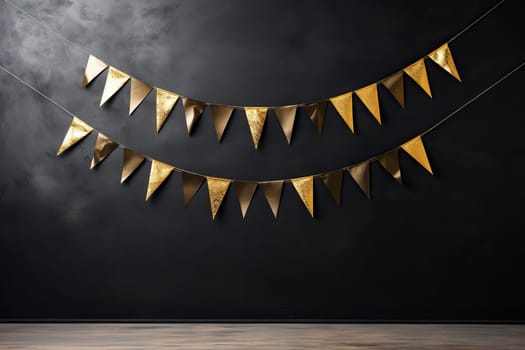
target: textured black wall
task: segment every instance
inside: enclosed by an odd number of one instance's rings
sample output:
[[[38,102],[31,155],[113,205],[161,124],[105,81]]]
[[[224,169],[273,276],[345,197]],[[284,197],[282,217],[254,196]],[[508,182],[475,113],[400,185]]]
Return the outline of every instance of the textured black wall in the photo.
[[[522,70],[424,138],[436,176],[430,176],[406,155],[400,156],[405,186],[400,186],[375,163],[372,168],[373,201],[366,200],[349,178],[345,178],[342,207],[338,209],[321,183],[316,183],[316,219],[311,219],[290,185],[284,189],[279,219],[275,222],[261,192],[257,192],[244,221],[232,187],[215,222],[210,217],[206,186],[201,189],[188,209],[183,208],[180,175],[174,174],[151,202],[143,202],[149,166],[142,166],[126,185],[119,185],[121,155],[118,150],[94,171],[89,170],[94,134],[59,159],[54,155],[71,121],[67,115],[1,71],[0,82],[0,318],[225,318],[428,319],[524,319],[525,236],[521,226],[525,196],[525,149],[522,98],[524,74]],[[409,64],[439,46],[491,7],[495,1],[383,2],[359,1],[109,1],[105,0],[41,1],[15,0],[17,4],[93,54],[145,81],[198,99],[241,105],[289,104],[331,96],[371,83]],[[253,149],[244,115],[236,111],[221,144],[217,144],[209,111],[205,112],[193,136],[188,138],[180,103],[158,136],[154,132],[154,94],[150,95],[133,117],[127,117],[128,89],[123,90],[106,108],[97,107],[105,77],[99,77],[88,90],[80,87],[87,54],[0,1],[0,63],[33,84],[109,136],[155,158],[213,176],[252,179],[296,177],[345,166],[381,153],[424,131],[524,60],[522,10],[520,2],[507,2],[451,44],[464,84],[460,84],[433,63],[426,64],[435,97],[431,100],[412,81],[406,80],[407,108],[403,111],[383,87],[379,88],[384,125],[379,127],[360,102],[355,107],[358,136],[352,136],[330,106],[321,139],[302,112],[298,116],[292,145],[288,146],[274,117],[269,115],[259,152]]]

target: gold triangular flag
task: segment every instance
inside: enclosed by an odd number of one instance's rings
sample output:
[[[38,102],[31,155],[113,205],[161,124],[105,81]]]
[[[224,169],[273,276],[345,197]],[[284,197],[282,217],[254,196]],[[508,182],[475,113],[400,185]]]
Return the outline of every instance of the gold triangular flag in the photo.
[[[411,78],[425,91],[428,96],[432,98],[432,95],[429,83],[425,64],[423,58],[422,58],[404,69],[403,71]]]
[[[461,79],[458,72],[450,49],[447,42],[431,53],[427,56],[431,59],[455,78],[461,82]]]
[[[265,182],[259,183],[262,189],[266,199],[271,209],[275,219],[276,219],[278,214],[283,185],[285,183],[282,181],[273,181],[269,182]]]
[[[402,108],[405,108],[404,88],[404,84],[403,71],[400,71],[382,80],[382,84],[386,87],[396,100],[400,104]]]
[[[188,134],[192,134],[191,133],[195,125],[200,118],[203,112],[206,107],[205,103],[187,98],[183,98],[182,103],[183,101],[183,106],[185,115],[187,128],[188,130]]]
[[[123,164],[121,176],[121,183],[125,182],[128,177],[142,164],[146,157],[138,153],[127,148],[124,148],[123,157]]]
[[[90,54],[87,62],[83,78],[83,87],[85,87],[91,83],[94,79],[108,67],[106,63],[94,56]]]
[[[123,72],[115,68],[110,66],[108,72],[105,85],[102,96],[100,106],[102,106],[122,88],[130,78],[130,76]]]
[[[390,151],[380,156],[377,160],[382,166],[394,179],[400,183],[402,182],[401,175],[401,171],[399,161],[398,150],[397,148]]]
[[[304,106],[311,121],[316,129],[319,136],[321,137],[324,124],[325,115],[326,107],[326,101],[322,101],[320,102],[307,104]]]
[[[354,131],[353,110],[353,104],[352,97],[354,93],[350,92],[335,97],[329,98],[332,104],[353,134]]]
[[[245,107],[245,111],[250,130],[253,142],[255,149],[257,149],[264,126],[267,114],[268,107]]]
[[[320,178],[330,193],[332,197],[336,202],[339,207],[341,203],[342,180],[343,170],[336,170],[322,175],[321,174]]]
[[[57,152],[57,156],[61,154],[71,147],[84,138],[92,132],[93,128],[81,120],[76,117],[73,117],[72,121],[68,130],[64,138],[62,143]]]
[[[314,217],[314,181],[313,176],[306,176],[308,177],[297,178],[291,180],[293,186],[312,217]]]
[[[355,93],[378,122],[381,125],[381,119],[379,101],[378,93],[377,88],[377,83],[374,83],[355,91]]]
[[[212,105],[211,108],[212,117],[213,119],[218,141],[220,142],[222,138],[224,132],[232,115],[233,109],[235,108],[228,106],[216,105]]]
[[[103,134],[99,133],[95,144],[93,156],[91,164],[90,169],[92,169],[105,159],[109,155],[118,147],[118,144]]]
[[[152,161],[148,183],[146,198],[146,202],[171,174],[174,169],[174,167],[156,160],[152,160]]]
[[[151,91],[153,87],[137,79],[132,77],[131,80],[130,94],[129,115],[131,115],[135,110],[144,100]]]
[[[215,178],[211,177],[207,177],[207,181],[209,194],[211,212],[212,214],[212,218],[215,219],[216,215],[227,192],[231,182],[231,180],[227,179]]]
[[[417,136],[417,137],[400,146],[401,148],[409,154],[413,158],[430,173],[433,174],[433,172],[428,159],[423,142],[421,136]]]
[[[160,88],[156,88],[156,131],[159,132],[166,120],[170,114],[179,98],[179,95]]]
[[[370,191],[370,168],[369,163],[370,162],[366,161],[351,167],[347,168],[348,172],[369,200],[371,196]]]
[[[278,121],[287,140],[290,145],[292,136],[293,130],[296,114],[297,106],[294,105],[290,106],[286,106],[273,108]]]
[[[253,182],[234,182],[237,189],[238,197],[243,218],[245,218],[246,214],[255,192],[257,187],[257,183]]]
[[[183,172],[182,173],[183,191],[183,195],[184,207],[188,207],[191,201],[200,188],[205,179],[204,177],[194,174]]]

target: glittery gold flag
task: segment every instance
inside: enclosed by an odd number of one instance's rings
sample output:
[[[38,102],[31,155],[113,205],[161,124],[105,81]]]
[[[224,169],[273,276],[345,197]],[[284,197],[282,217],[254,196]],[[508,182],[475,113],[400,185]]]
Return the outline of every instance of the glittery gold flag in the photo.
[[[343,177],[342,178],[343,173],[342,169],[340,169],[321,175],[320,178],[330,193],[333,199],[334,199],[339,207],[341,203],[342,181]]]
[[[274,112],[278,121],[287,140],[290,145],[293,132],[293,129],[295,121],[297,106],[293,105],[289,106],[278,107],[274,109]]]
[[[182,99],[188,133],[190,135],[196,123],[197,123],[206,107],[205,103],[187,98]]]
[[[322,134],[324,123],[326,107],[327,101],[322,101],[320,102],[307,104],[304,107],[312,123],[316,129],[319,136],[323,135]]]
[[[185,172],[182,172],[183,194],[184,207],[188,207],[191,201],[200,188],[203,183],[205,179],[204,177],[198,175]]]
[[[221,141],[225,130],[228,124],[233,112],[233,107],[227,106],[215,105],[211,105],[211,111],[217,136],[218,141]]]
[[[96,142],[90,169],[92,169],[95,167],[114,151],[118,146],[118,144],[99,132]]]
[[[394,179],[400,183],[402,182],[401,175],[400,165],[399,163],[398,148],[390,151],[378,157],[378,161],[382,166]]]
[[[459,81],[461,82],[461,79],[457,70],[451,51],[447,42],[431,53],[427,56],[431,59],[450,74]]]
[[[152,161],[148,183],[146,198],[146,202],[172,173],[174,169],[174,167],[156,160],[152,160]]]
[[[313,176],[306,176],[308,177],[297,178],[291,180],[293,186],[312,217],[314,217],[314,181]]]
[[[115,68],[110,66],[108,72],[105,85],[102,96],[100,106],[104,105],[107,101],[117,93],[127,82],[130,78],[130,76],[123,72]]]
[[[400,71],[382,80],[382,84],[386,87],[396,100],[401,106],[403,108],[405,107],[404,88],[404,84],[403,71]]]
[[[268,107],[245,107],[245,111],[250,130],[253,142],[255,149],[257,149],[259,144],[260,139],[264,126],[267,114]]]
[[[138,153],[124,147],[123,158],[123,164],[121,176],[121,183],[125,182],[140,165],[144,162],[145,158],[144,156]]]
[[[238,197],[243,218],[245,218],[246,214],[255,192],[257,187],[257,183],[253,182],[237,182],[236,180],[235,184],[237,191]]]
[[[370,187],[370,168],[369,161],[366,161],[351,167],[347,168],[348,172],[359,187],[369,200],[371,198]]]
[[[401,144],[401,148],[406,152],[422,166],[430,173],[433,174],[433,172],[429,162],[423,142],[421,136],[418,136],[413,139],[402,145]]]
[[[130,97],[129,112],[130,116],[135,110],[144,100],[151,91],[153,87],[135,78],[131,77]]]
[[[73,117],[72,121],[68,130],[64,138],[62,143],[57,152],[57,156],[61,154],[81,140],[91,133],[93,130],[93,128],[79,119],[75,117]]]
[[[406,74],[420,86],[426,93],[430,98],[432,95],[429,83],[425,64],[424,59],[420,59],[403,70]]]
[[[353,111],[353,93],[349,92],[329,99],[332,104],[353,134],[354,130]]]
[[[378,122],[381,125],[381,118],[380,111],[378,94],[377,87],[377,82],[369,85],[355,91],[355,93]]]
[[[179,98],[179,95],[160,88],[156,88],[156,131],[159,132],[168,117],[173,109]]]
[[[215,178],[211,177],[207,177],[207,181],[209,194],[211,212],[212,214],[212,218],[215,219],[222,202],[227,192],[231,182],[231,180],[227,179]]]
[[[259,183],[259,187],[260,186],[271,209],[275,219],[277,218],[279,210],[282,191],[283,186],[284,182],[282,181],[272,181],[270,182],[263,182]]]
[[[83,79],[83,87],[87,86],[100,74],[109,66],[106,63],[96,57],[92,55],[89,55],[84,74]]]

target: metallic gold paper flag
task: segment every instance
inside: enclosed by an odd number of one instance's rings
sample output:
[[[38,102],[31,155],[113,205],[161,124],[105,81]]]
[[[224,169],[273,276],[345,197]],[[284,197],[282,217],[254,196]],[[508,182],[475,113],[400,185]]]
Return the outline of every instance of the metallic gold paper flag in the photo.
[[[156,160],[152,160],[152,161],[148,183],[146,198],[146,202],[172,173],[174,169],[174,167]]]
[[[332,197],[336,202],[339,207],[341,203],[342,182],[343,176],[342,178],[343,173],[342,169],[340,169],[321,175],[320,178],[330,193]]]
[[[207,181],[209,194],[211,212],[212,214],[212,218],[215,219],[216,215],[227,192],[231,182],[231,180],[227,179],[215,178],[211,177],[207,177]]]
[[[417,136],[417,137],[400,146],[401,148],[409,154],[413,158],[430,173],[433,174],[426,152],[421,136]]]
[[[200,118],[203,112],[206,107],[205,103],[187,98],[182,98],[183,105],[188,133],[190,135],[195,125]]]
[[[462,82],[458,72],[450,49],[447,42],[431,53],[427,56],[449,73],[459,81]]]
[[[400,166],[399,162],[398,149],[394,149],[380,156],[377,160],[382,166],[394,179],[400,183],[402,182]]]
[[[131,115],[135,110],[144,100],[151,91],[153,87],[135,78],[131,77],[130,99],[129,110],[129,115]]]
[[[350,93],[343,94],[329,99],[332,104],[353,134],[354,130],[353,111],[353,92],[348,92]]]
[[[179,98],[179,95],[160,88],[156,88],[156,131],[159,132],[166,120],[170,114]]]
[[[211,111],[213,119],[218,141],[220,142],[222,138],[224,132],[232,115],[233,107],[217,105],[211,105]]]
[[[101,100],[100,105],[101,106],[103,105],[121,89],[126,83],[130,78],[130,76],[123,72],[115,68],[110,66],[108,72],[106,81]]]
[[[93,128],[79,119],[75,117],[73,117],[72,121],[68,130],[64,138],[62,143],[57,152],[57,156],[61,154],[81,140],[91,133],[93,130]]]
[[[144,162],[145,158],[144,156],[129,149],[124,148],[123,157],[123,164],[121,176],[121,183],[125,182],[130,175]]]
[[[293,105],[289,106],[278,107],[274,109],[274,112],[278,121],[287,140],[290,145],[292,136],[293,130],[296,114],[297,106]]]
[[[96,57],[92,55],[89,55],[84,74],[83,79],[83,87],[85,87],[91,83],[94,79],[108,67],[106,63]]]
[[[423,59],[421,59],[402,70],[410,77],[425,91],[428,96],[432,98],[432,96],[425,64]]]
[[[118,144],[99,132],[96,142],[90,169],[92,169],[105,159],[109,155],[118,147]]]
[[[266,199],[271,209],[275,219],[277,218],[280,205],[280,201],[284,182],[282,181],[273,181],[269,182],[264,182],[258,183],[262,189]]]
[[[253,182],[234,182],[237,189],[238,197],[243,218],[244,218],[251,202],[257,187],[257,183]]]
[[[404,88],[404,84],[403,71],[394,74],[382,80],[382,84],[386,87],[396,100],[400,104],[402,108],[405,108]]]
[[[183,172],[182,171],[183,193],[184,207],[188,207],[191,201],[200,188],[205,179],[204,177],[194,174]]]
[[[267,114],[268,107],[245,107],[245,111],[250,130],[253,142],[255,149],[257,149],[264,126]]]
[[[347,168],[348,172],[368,199],[372,198],[371,197],[370,188],[370,170],[369,161],[366,161],[351,167]]]
[[[316,129],[319,136],[321,137],[324,124],[325,115],[326,107],[326,101],[322,101],[320,102],[307,104],[304,107],[311,121]]]
[[[381,118],[380,111],[378,94],[377,89],[377,83],[374,83],[355,91],[355,93],[371,113],[378,122],[381,125]]]
[[[314,217],[314,181],[313,176],[306,176],[308,177],[297,178],[291,180],[293,186],[312,217]]]

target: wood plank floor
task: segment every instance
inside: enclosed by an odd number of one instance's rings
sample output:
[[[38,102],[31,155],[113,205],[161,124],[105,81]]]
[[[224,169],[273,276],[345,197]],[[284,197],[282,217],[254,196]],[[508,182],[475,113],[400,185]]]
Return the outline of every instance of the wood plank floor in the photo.
[[[0,325],[0,349],[30,349],[34,350],[95,349],[109,350],[132,349],[222,349],[363,349],[499,349],[525,349],[525,325],[436,325],[364,324],[77,324],[21,324],[7,323]]]

